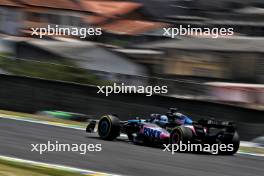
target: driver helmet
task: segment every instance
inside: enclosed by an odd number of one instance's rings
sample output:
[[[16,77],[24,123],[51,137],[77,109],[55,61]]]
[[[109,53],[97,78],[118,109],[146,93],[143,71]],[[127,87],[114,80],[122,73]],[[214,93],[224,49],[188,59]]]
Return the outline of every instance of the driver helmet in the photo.
[[[177,118],[175,119],[178,124],[184,124],[186,119],[186,116],[181,113],[177,112],[178,113],[174,113],[174,116]]]
[[[164,123],[168,123],[168,117],[165,115],[161,115],[159,119],[159,122]]]
[[[174,113],[174,114],[177,118],[181,118],[185,117],[182,113],[176,112],[178,113]]]

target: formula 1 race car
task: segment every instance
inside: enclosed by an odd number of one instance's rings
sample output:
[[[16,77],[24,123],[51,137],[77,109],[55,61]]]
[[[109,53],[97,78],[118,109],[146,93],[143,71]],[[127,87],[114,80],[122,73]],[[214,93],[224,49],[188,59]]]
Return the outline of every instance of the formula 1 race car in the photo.
[[[136,118],[132,120],[120,121],[117,115],[105,115],[100,118],[100,120],[91,120],[86,129],[86,132],[91,133],[98,132],[101,139],[108,140],[113,140],[118,137],[122,133],[127,135],[129,140],[135,143],[140,144],[152,144],[157,145],[186,143],[201,144],[227,144],[225,145],[232,144],[232,150],[225,151],[218,154],[231,155],[235,154],[238,150],[240,142],[238,133],[235,126],[233,122],[226,121],[222,121],[211,119],[206,120],[202,119],[195,122],[189,117],[181,113],[175,108],[170,108],[168,112],[164,115],[158,114],[151,114],[149,119],[144,119]]]

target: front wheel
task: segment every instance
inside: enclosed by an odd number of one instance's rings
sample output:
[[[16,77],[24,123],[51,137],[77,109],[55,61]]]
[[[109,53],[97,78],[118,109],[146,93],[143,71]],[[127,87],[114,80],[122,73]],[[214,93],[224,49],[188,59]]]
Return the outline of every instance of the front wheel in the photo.
[[[106,115],[102,117],[101,118],[98,124],[98,133],[101,138],[105,140],[113,140],[120,135],[120,120],[116,116],[110,115]]]

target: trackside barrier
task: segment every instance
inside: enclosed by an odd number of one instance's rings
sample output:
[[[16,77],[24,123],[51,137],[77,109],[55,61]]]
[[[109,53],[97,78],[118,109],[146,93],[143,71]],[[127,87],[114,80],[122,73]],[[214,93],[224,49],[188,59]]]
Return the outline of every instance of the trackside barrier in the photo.
[[[178,107],[181,111],[185,112],[195,119],[202,118],[212,118],[228,120],[239,122],[238,127],[241,132],[243,141],[264,134],[264,115],[263,111],[256,110],[209,102],[197,100],[184,99],[155,95],[150,97],[140,94],[115,94],[107,97],[102,94],[97,94],[98,88],[94,86],[85,85],[56,81],[25,77],[6,75],[0,75],[0,109],[33,113],[43,110],[58,110],[81,113],[89,115],[99,116],[108,113],[114,113],[119,115],[123,120],[137,116],[140,117],[148,117],[150,113],[162,113],[166,112],[168,107]]]

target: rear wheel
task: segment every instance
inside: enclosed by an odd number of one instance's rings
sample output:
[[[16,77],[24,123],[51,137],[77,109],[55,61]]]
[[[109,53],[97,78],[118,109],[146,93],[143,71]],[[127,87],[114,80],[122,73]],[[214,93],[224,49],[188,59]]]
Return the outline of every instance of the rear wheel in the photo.
[[[223,143],[230,146],[231,147],[228,147],[227,151],[221,151],[220,154],[225,155],[234,155],[238,150],[240,145],[240,141],[238,133],[235,130],[235,132],[231,140],[232,141],[224,141]]]
[[[110,115],[106,115],[102,117],[101,118],[98,124],[98,133],[101,138],[105,140],[113,140],[120,135],[120,120],[116,116]]]
[[[171,133],[170,138],[170,143],[173,144],[179,144],[181,140],[182,143],[188,143],[188,141],[191,141],[193,136],[192,130],[189,128],[181,126],[174,128]]]

